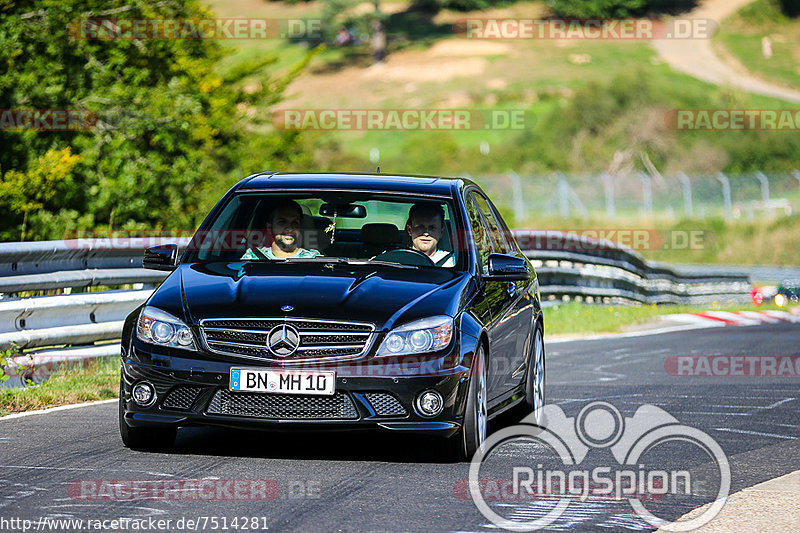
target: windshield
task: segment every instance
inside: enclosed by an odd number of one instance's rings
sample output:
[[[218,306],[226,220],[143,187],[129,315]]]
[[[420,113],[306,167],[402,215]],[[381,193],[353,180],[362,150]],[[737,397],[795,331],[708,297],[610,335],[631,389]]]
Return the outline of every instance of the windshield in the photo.
[[[451,202],[436,198],[399,196],[383,193],[282,193],[246,192],[233,195],[212,221],[196,234],[190,246],[189,262],[233,261],[330,261],[356,263],[362,262],[419,267],[460,268],[464,259],[457,244],[458,229]]]

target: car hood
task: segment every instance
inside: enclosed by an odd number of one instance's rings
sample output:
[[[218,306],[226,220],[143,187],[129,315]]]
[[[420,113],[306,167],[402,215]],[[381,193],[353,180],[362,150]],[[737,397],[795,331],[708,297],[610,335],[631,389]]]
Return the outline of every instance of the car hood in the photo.
[[[210,263],[182,265],[155,293],[149,304],[164,308],[159,305],[160,293],[171,300],[181,291],[186,320],[195,325],[203,318],[301,317],[360,321],[374,323],[378,329],[387,329],[417,318],[443,314],[455,316],[465,299],[470,278],[468,274],[442,269],[399,269],[385,266],[303,263],[251,263]]]

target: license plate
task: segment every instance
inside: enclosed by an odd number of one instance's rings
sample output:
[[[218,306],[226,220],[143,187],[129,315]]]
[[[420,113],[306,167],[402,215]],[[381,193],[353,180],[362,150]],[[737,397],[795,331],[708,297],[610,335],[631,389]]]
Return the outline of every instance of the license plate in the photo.
[[[230,391],[240,391],[268,393],[316,395],[333,395],[335,391],[335,372],[331,371],[319,372],[293,371],[280,371],[245,368],[231,368],[230,373]]]

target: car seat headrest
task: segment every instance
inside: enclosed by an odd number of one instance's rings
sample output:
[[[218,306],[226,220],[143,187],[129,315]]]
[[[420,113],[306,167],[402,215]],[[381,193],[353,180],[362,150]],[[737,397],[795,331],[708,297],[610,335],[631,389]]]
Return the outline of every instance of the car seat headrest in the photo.
[[[369,223],[361,227],[361,239],[364,244],[369,245],[390,245],[395,244],[398,240],[398,228],[394,224],[388,223]]]

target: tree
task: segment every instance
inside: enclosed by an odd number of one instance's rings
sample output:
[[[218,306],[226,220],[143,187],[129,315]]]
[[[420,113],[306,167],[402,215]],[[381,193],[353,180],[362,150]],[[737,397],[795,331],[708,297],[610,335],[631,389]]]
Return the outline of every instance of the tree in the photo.
[[[194,0],[155,2],[148,0],[0,0],[0,109],[81,109],[96,115],[97,123],[84,131],[0,131],[0,168],[6,172],[6,188],[21,187],[20,198],[29,198],[35,183],[23,184],[21,176],[31,177],[45,154],[66,149],[81,157],[71,170],[69,183],[53,184],[58,193],[39,197],[36,210],[14,210],[0,221],[0,238],[19,239],[24,225],[34,238],[61,238],[56,232],[59,225],[72,224],[81,216],[90,216],[99,226],[193,229],[205,214],[204,208],[240,175],[243,168],[260,170],[278,166],[303,152],[303,136],[290,133],[252,133],[253,124],[268,117],[247,118],[241,109],[265,108],[279,100],[288,81],[269,77],[269,68],[275,58],[264,57],[221,76],[218,64],[225,54],[215,41],[198,39],[168,40],[142,39],[93,40],[81,38],[74,30],[76,21],[87,18],[168,19],[200,19],[214,16]],[[238,82],[247,77],[256,79],[258,90],[243,92]],[[272,151],[254,151],[252,146],[270,144]]]
[[[50,201],[56,193],[60,184],[69,176],[81,157],[71,154],[70,147],[62,150],[49,150],[24,172],[10,170],[0,177],[0,204],[12,212],[23,216],[20,240],[25,240],[27,220],[30,212],[44,207],[45,202]]]

